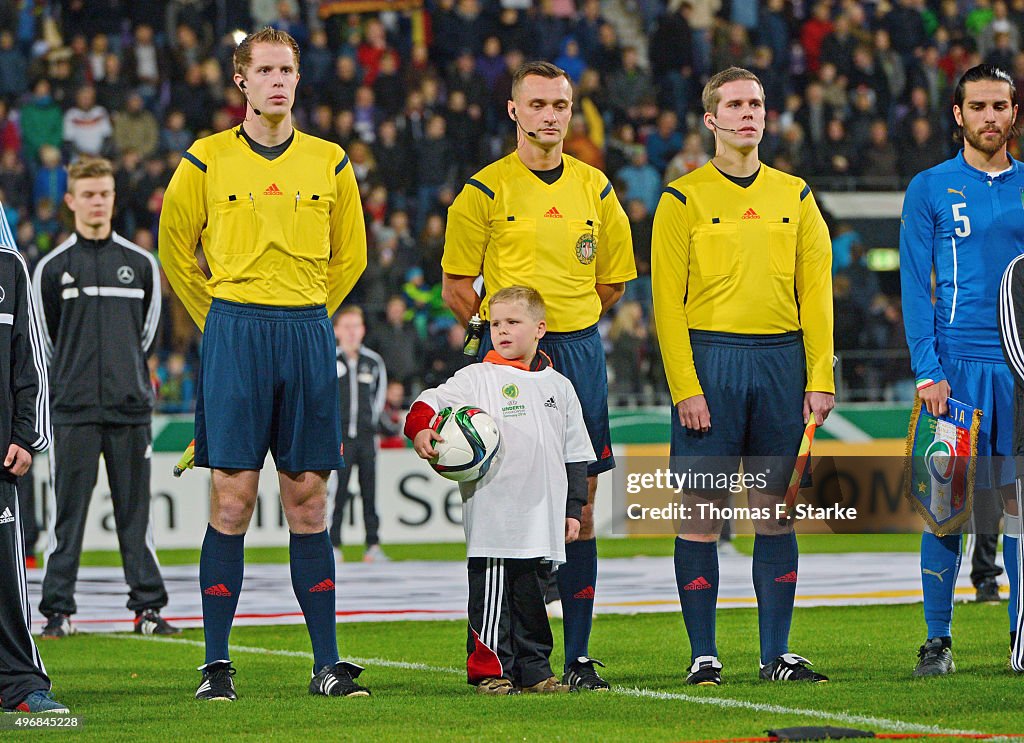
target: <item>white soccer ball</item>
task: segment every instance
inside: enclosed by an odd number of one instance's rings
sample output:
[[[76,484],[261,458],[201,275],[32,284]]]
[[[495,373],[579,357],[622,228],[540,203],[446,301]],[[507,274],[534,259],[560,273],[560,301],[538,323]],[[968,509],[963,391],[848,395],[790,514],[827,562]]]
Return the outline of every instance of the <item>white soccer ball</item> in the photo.
[[[464,406],[454,410],[450,406],[440,411],[431,426],[445,441],[433,443],[437,456],[429,461],[433,469],[447,479],[458,482],[467,482],[482,478],[487,472],[500,445],[500,434],[496,423],[486,412],[475,406]]]

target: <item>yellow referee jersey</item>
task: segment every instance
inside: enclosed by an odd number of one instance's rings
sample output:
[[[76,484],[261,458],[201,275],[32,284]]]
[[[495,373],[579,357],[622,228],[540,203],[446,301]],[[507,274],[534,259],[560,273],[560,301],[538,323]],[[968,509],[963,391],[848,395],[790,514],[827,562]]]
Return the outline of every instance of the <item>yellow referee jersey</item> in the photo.
[[[235,128],[196,141],[184,155],[166,191],[159,226],[159,256],[168,280],[201,330],[213,297],[244,303],[286,307],[324,304],[333,314],[366,267],[366,237],[357,184],[347,156],[339,146],[298,131],[285,153],[270,161],[254,152]],[[196,246],[201,241],[211,275],[208,280],[195,259]]]
[[[547,326],[558,333],[579,330],[597,323],[602,306],[594,285],[625,282],[636,277],[629,222],[606,176],[598,170],[564,154],[564,172],[555,183],[548,185],[525,166],[515,151],[478,172],[468,182],[449,209],[442,266],[445,273],[461,276],[483,276],[487,294],[511,285],[527,285],[540,292],[547,306]],[[487,318],[487,297],[481,304],[480,317]]]
[[[828,230],[808,186],[802,180],[763,165],[753,184],[746,188],[734,184],[710,163],[670,183],[663,192],[654,219],[652,250],[652,278],[655,319],[668,382],[674,403],[703,392],[694,367],[688,329],[748,334],[774,334],[802,329],[807,363],[807,391],[835,392],[832,370],[833,326],[831,275],[831,247]]]

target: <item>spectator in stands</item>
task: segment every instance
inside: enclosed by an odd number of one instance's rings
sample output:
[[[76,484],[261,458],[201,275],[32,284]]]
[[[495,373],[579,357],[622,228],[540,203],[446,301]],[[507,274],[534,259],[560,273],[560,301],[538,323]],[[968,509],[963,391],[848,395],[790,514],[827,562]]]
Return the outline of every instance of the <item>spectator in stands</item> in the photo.
[[[12,150],[16,152],[20,153],[22,148],[22,141],[20,128],[11,113],[9,106],[5,100],[0,97],[0,151]]]
[[[480,151],[483,132],[482,115],[479,104],[468,105],[464,91],[456,89],[449,92],[447,107],[444,113],[447,131],[457,132],[458,136],[450,138],[452,154],[458,171],[454,177],[456,182],[463,182],[478,169],[478,164],[481,159]]]
[[[904,183],[908,183],[911,178],[918,173],[937,164],[946,158],[946,150],[935,139],[931,123],[927,118],[919,117],[911,121],[910,133],[910,141],[900,146],[898,157],[898,171]]]
[[[826,138],[822,148],[818,152],[818,157],[812,170],[813,174],[830,178],[841,178],[853,175],[853,168],[856,156],[856,151],[852,142],[848,136],[844,122],[839,118],[834,118],[827,124]],[[843,183],[836,186],[841,188]]]
[[[170,106],[184,113],[186,126],[193,132],[199,132],[210,127],[211,115],[216,106],[215,102],[205,81],[201,64],[196,63],[189,66],[184,74],[184,79],[173,86]]]
[[[633,152],[631,164],[624,167],[616,173],[616,179],[625,186],[624,200],[634,199],[643,203],[648,212],[653,213],[657,206],[658,201],[662,192],[662,178],[660,172],[648,162],[650,151],[642,146],[636,146]]]
[[[684,121],[692,97],[693,67],[692,31],[688,19],[691,7],[687,1],[679,4],[674,12],[666,13],[659,19],[648,49],[653,79],[659,87],[664,105],[674,111],[679,121]]]
[[[355,60],[348,56],[340,56],[335,60],[334,74],[322,92],[321,100],[331,106],[335,112],[353,108],[355,101],[355,93],[359,86],[358,72]]]
[[[712,55],[712,70],[719,70],[724,69],[733,64],[749,65],[752,49],[748,36],[747,29],[737,23],[721,27],[720,31],[712,36],[714,40]]]
[[[143,159],[155,154],[159,146],[159,125],[153,114],[144,108],[144,103],[141,95],[133,92],[127,100],[124,110],[115,112],[113,126],[113,141],[116,152],[122,153],[130,149],[135,150]]]
[[[657,129],[648,135],[646,143],[647,158],[651,166],[656,169],[659,174],[663,173],[670,159],[683,148],[683,135],[678,129],[679,121],[674,111],[668,110],[660,113],[657,119]]]
[[[927,42],[928,36],[922,11],[924,4],[923,0],[898,0],[896,7],[886,15],[883,21],[884,26],[888,31],[893,43],[893,48],[902,56],[905,67],[911,63],[915,55],[920,53]]]
[[[800,41],[804,54],[808,71],[815,74],[819,71],[821,63],[821,52],[824,41],[833,31],[833,26],[830,19],[831,13],[830,3],[821,0],[813,6],[811,17],[803,23],[800,32]]]
[[[613,379],[609,392],[610,398],[616,397],[620,406],[636,403],[643,395],[644,376],[643,365],[647,335],[647,329],[641,305],[637,302],[621,301],[618,306],[609,333],[611,348],[608,357]]]
[[[769,114],[778,113],[786,101],[789,84],[789,74],[773,62],[773,53],[770,47],[762,45],[754,48],[751,64],[749,69],[757,75],[762,82],[766,97],[766,109]]]
[[[582,58],[588,67],[594,68],[597,62],[601,27],[607,24],[601,13],[600,0],[583,0],[581,9],[574,26],[572,32],[578,42]]]
[[[402,296],[394,295],[387,299],[383,323],[370,323],[371,332],[369,345],[377,350],[384,360],[390,379],[411,385],[419,380],[423,355],[423,344],[414,327],[404,318],[408,307]]]
[[[769,47],[772,52],[772,56],[779,68],[784,74],[788,74],[790,66],[790,54],[791,38],[789,24],[785,11],[785,0],[769,0],[762,5],[758,29],[758,43]]]
[[[563,40],[560,53],[555,59],[554,63],[561,68],[565,70],[572,83],[577,84],[579,81],[586,67],[585,63],[580,53],[579,43],[574,36],[566,36]]]
[[[28,62],[24,55],[16,48],[14,34],[10,29],[5,29],[0,32],[0,97],[9,102],[13,102],[28,90]]]
[[[417,199],[417,210],[416,225],[421,228],[425,223],[427,215],[438,207],[438,195],[442,187],[450,184],[453,176],[453,150],[447,135],[445,117],[435,114],[428,121],[424,138],[414,143],[416,167]]]
[[[605,170],[605,163],[604,154],[589,133],[586,120],[579,116],[574,116],[569,122],[569,132],[563,143],[563,152],[579,160],[600,170]]]
[[[640,66],[639,57],[636,47],[625,47],[622,51],[622,69],[612,75],[607,84],[609,100],[617,115],[624,119],[632,119],[636,117],[638,108],[644,99],[652,97],[654,93],[653,84],[649,73]]]
[[[663,182],[668,183],[700,167],[708,162],[710,158],[700,134],[692,130],[684,139],[683,149],[670,160],[664,174]]]
[[[623,299],[640,303],[646,316],[650,316],[652,309],[651,264],[651,245],[653,226],[653,213],[639,200],[634,199],[627,202],[626,207],[634,253],[634,259],[637,270],[637,278],[627,283]]]
[[[891,189],[898,185],[897,151],[893,143],[889,140],[888,127],[884,120],[879,119],[873,122],[870,129],[870,143],[860,151],[860,159],[858,175],[868,180],[866,185],[870,188]]]
[[[446,223],[444,218],[439,214],[435,213],[428,216],[425,224],[418,237],[418,252],[420,264],[423,268],[426,281],[431,284],[437,284],[442,280],[441,261],[443,253]]]
[[[385,55],[381,60],[380,67],[377,77],[372,87],[378,109],[381,115],[390,117],[398,114],[403,106],[405,95],[405,91],[400,73],[398,57],[394,55]]]
[[[59,204],[67,190],[67,174],[62,162],[60,150],[50,145],[43,145],[40,149],[40,164],[35,173],[33,191],[33,200],[34,208],[38,212],[40,201],[47,200],[52,204]]]
[[[851,23],[848,15],[842,14],[834,21],[832,30],[822,41],[820,56],[821,64],[828,62],[834,64],[839,75],[848,76],[853,69],[853,55],[859,40],[851,31]]]
[[[619,43],[616,29],[610,24],[606,24],[599,29],[599,45],[596,55],[595,69],[599,72],[604,80],[609,80],[613,74],[622,69],[622,48]]]
[[[17,150],[4,148],[0,154],[0,189],[4,192],[5,196],[0,202],[6,207],[20,211],[28,207],[32,192],[28,171],[23,162],[19,157]],[[11,228],[16,230],[16,225]]]
[[[60,149],[63,145],[63,115],[60,108],[52,98],[50,82],[45,78],[40,78],[33,87],[33,96],[21,106],[20,111],[23,151],[26,162],[30,168],[36,163],[40,148],[45,144]]]
[[[902,99],[906,85],[906,67],[900,54],[892,47],[891,36],[885,28],[875,30],[874,38],[875,60],[882,75],[886,78],[890,103]]]
[[[160,152],[174,151],[183,152],[191,145],[195,138],[194,133],[186,127],[185,113],[177,109],[172,109],[167,112],[164,125],[160,133]]]

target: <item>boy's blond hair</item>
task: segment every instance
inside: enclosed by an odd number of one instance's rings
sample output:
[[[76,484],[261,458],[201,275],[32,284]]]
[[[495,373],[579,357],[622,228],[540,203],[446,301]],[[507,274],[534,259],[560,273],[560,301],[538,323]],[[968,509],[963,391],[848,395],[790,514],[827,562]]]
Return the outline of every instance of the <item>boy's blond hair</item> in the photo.
[[[68,182],[67,189],[69,193],[74,194],[74,188],[77,181],[82,179],[93,178],[97,178],[109,176],[113,178],[114,173],[112,164],[109,160],[102,158],[82,158],[71,165],[68,169]]]
[[[489,301],[489,306],[500,303],[507,303],[522,302],[533,319],[538,321],[546,319],[546,305],[540,293],[535,289],[521,285],[513,285],[502,289],[492,295]]]

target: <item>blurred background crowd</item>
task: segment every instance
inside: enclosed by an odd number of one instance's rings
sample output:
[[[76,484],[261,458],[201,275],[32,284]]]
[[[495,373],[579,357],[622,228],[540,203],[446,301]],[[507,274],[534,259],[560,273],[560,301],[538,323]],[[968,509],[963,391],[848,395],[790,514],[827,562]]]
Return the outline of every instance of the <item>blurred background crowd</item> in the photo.
[[[607,173],[630,219],[639,277],[603,325],[615,405],[666,403],[667,391],[651,318],[650,251],[652,216],[664,184],[706,163],[713,152],[713,136],[701,124],[700,91],[709,74],[736,63],[759,74],[767,95],[767,128],[760,150],[762,162],[805,178],[816,191],[901,190],[914,174],[956,153],[950,136],[952,88],[962,71],[984,60],[1007,69],[1024,91],[1024,54],[1020,50],[1024,0],[391,0],[52,0],[0,0],[0,199],[21,250],[32,264],[65,239],[72,224],[62,204],[66,165],[81,155],[104,155],[116,162],[117,232],[154,251],[163,192],[184,151],[198,137],[240,125],[246,103],[232,82],[231,53],[245,31],[269,25],[291,32],[302,48],[295,126],[345,147],[360,185],[369,240],[369,266],[350,297],[367,312],[368,344],[384,356],[398,398],[443,380],[462,364],[462,332],[439,298],[446,209],[473,171],[515,148],[515,128],[505,112],[512,72],[524,59],[549,59],[565,69],[575,84],[574,115],[564,150]],[[913,394],[896,286],[869,269],[859,233],[833,219],[837,347],[846,399],[905,399]],[[191,411],[200,335],[165,283],[163,324],[151,364],[163,412]]]

